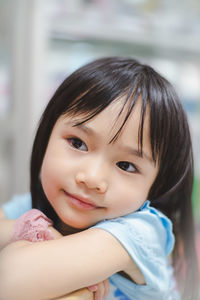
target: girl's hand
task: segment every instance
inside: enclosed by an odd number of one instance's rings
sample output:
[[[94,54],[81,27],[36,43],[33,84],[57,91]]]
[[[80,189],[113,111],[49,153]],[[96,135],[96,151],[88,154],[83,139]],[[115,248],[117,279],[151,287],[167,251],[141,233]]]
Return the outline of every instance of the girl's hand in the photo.
[[[58,239],[64,236],[52,226],[49,226],[48,229],[50,229],[51,232],[54,238],[54,239]]]
[[[94,300],[101,300],[105,299],[108,294],[109,294],[110,286],[109,279],[107,279],[95,285],[93,285],[87,288],[94,293]]]

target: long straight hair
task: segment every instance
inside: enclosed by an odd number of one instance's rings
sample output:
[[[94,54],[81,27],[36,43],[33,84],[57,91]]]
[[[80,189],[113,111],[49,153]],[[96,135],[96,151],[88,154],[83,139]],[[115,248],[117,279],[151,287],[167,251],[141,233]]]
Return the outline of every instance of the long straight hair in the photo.
[[[112,139],[116,139],[129,117],[139,97],[142,101],[141,118],[138,135],[138,147],[142,155],[143,137],[143,127],[147,106],[150,113],[150,140],[153,160],[159,162],[159,173],[149,192],[148,198],[153,206],[165,213],[172,220],[176,241],[173,256],[173,262],[178,278],[182,278],[185,271],[185,278],[181,282],[185,299],[197,299],[198,278],[197,259],[194,237],[194,224],[191,198],[193,182],[193,159],[191,139],[187,119],[185,113],[174,89],[170,83],[149,66],[144,65],[133,59],[120,57],[108,57],[97,60],[82,67],[67,77],[57,90],[48,104],[41,118],[32,149],[31,166],[31,191],[33,207],[41,209],[47,216],[53,220],[56,228],[62,232],[58,217],[45,196],[40,181],[40,170],[51,133],[54,126],[59,117],[67,113],[73,115],[80,114],[85,116],[81,123],[86,122],[98,114],[118,98],[125,95],[124,106],[129,107],[122,126]],[[70,234],[78,230],[70,228]]]

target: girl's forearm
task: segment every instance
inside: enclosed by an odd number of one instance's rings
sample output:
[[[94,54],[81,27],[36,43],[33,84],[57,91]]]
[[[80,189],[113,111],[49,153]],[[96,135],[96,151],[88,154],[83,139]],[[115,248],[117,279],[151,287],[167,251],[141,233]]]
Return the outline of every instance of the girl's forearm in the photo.
[[[18,241],[9,245],[2,250],[0,254],[0,300],[8,299],[23,300],[30,299],[53,299],[84,287],[87,287],[100,282],[104,280],[113,274],[124,269],[129,263],[130,259],[128,254],[116,240],[109,234],[100,230],[90,230],[88,231],[54,240],[36,243],[32,243],[25,241]]]
[[[20,300],[36,300],[59,299],[63,295],[67,295],[72,292],[79,289],[76,285],[71,287],[67,278],[66,274],[71,272],[66,268],[63,270],[59,261],[62,257],[56,256],[52,257],[51,252],[43,251],[43,243],[46,249],[46,242],[32,243],[28,241],[23,240],[7,245],[0,253],[0,299],[3,300],[11,299]],[[66,278],[66,285],[64,282],[63,278]],[[56,249],[52,251],[56,253]]]
[[[9,220],[5,218],[1,218],[0,221],[0,251],[7,245],[12,241],[13,227],[14,229],[15,220]]]

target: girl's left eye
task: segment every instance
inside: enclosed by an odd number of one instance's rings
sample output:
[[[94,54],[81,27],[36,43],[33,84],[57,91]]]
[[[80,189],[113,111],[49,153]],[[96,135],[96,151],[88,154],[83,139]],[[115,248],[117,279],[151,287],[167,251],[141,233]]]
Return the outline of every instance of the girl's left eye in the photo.
[[[121,161],[117,163],[117,166],[124,171],[128,172],[133,173],[137,172],[137,168],[131,163],[126,161]]]
[[[86,145],[81,139],[77,138],[69,138],[67,139],[69,143],[72,147],[82,151],[87,151],[88,149]]]

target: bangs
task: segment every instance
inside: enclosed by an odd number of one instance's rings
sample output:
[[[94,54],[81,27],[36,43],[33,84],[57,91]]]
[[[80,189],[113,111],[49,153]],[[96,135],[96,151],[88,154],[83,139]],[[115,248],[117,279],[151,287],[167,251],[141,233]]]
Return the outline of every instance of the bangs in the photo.
[[[138,99],[141,99],[141,110],[139,127],[138,132],[138,150],[142,157],[143,154],[143,134],[145,117],[148,109],[148,112],[150,120],[150,135],[149,137],[151,146],[152,158],[154,162],[159,161],[164,148],[165,148],[166,138],[170,130],[169,121],[169,113],[164,103],[168,101],[163,101],[163,92],[159,82],[148,80],[145,81],[141,75],[133,79],[135,83],[131,82],[129,86],[125,85],[123,90],[116,86],[112,87],[112,92],[108,86],[108,88],[102,87],[98,83],[86,91],[82,93],[82,95],[73,100],[68,107],[65,114],[73,116],[80,116],[80,120],[74,126],[78,126],[89,121],[101,112],[108,106],[115,101],[118,102],[123,96],[124,100],[121,110],[116,117],[116,122],[124,111],[126,109],[128,109],[121,126],[111,139],[110,143],[114,142],[120,134],[131,114]]]
[[[110,98],[108,98],[108,93],[106,93],[105,88],[101,90],[98,86],[93,86],[92,88],[84,93],[79,97],[72,102],[70,106],[68,106],[66,115],[79,117],[79,119],[74,126],[78,126],[82,124],[86,123],[100,113],[107,107],[111,104],[115,102],[123,100],[121,109],[116,117],[113,127],[114,127],[122,113],[123,113],[125,109],[127,110],[126,114],[123,120],[122,124],[118,130],[111,139],[109,143],[115,142],[123,129],[133,110],[138,99],[142,98],[142,103],[140,119],[139,127],[138,132],[138,150],[142,157],[143,153],[142,149],[143,147],[143,133],[144,121],[146,112],[146,108],[148,103],[146,95],[141,98],[141,90],[139,85],[137,89],[130,87],[125,87],[124,91],[117,92],[115,93],[111,92]],[[95,99],[95,101],[92,100]]]

